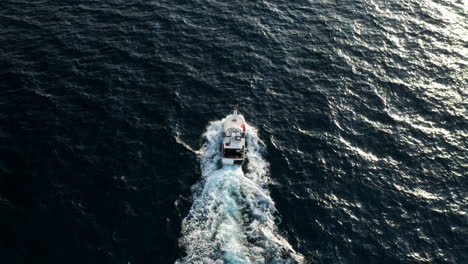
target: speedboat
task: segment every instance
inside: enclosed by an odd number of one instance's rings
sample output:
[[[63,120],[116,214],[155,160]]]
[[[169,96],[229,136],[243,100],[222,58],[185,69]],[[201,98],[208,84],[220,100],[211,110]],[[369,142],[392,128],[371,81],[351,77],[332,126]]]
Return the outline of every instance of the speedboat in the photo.
[[[223,124],[223,130],[222,153],[222,165],[242,165],[245,159],[246,143],[245,139],[246,125],[244,117],[238,113],[237,105],[234,109],[233,113],[227,116]]]

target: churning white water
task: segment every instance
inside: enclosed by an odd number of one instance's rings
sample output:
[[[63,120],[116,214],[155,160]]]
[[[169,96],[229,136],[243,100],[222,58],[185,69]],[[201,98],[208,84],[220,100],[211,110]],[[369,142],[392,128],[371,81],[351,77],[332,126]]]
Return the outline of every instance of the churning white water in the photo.
[[[205,134],[206,142],[199,153],[199,157],[201,165],[202,178],[193,188],[193,204],[187,217],[183,220],[181,237],[178,242],[187,254],[175,263],[201,263],[205,264],[214,263],[303,263],[303,257],[294,251],[290,244],[279,234],[275,222],[275,207],[266,187],[268,168],[268,164],[262,157],[263,144],[258,137],[256,129],[251,126],[247,125],[246,141],[248,150],[247,154],[248,160],[245,174],[240,166],[236,165],[220,167],[220,162],[222,135],[222,120],[210,123]]]

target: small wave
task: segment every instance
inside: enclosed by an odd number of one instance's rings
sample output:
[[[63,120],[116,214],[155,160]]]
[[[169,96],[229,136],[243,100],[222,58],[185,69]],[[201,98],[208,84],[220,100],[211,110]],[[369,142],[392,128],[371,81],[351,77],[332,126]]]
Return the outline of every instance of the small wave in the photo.
[[[262,158],[263,144],[258,136],[255,128],[248,126],[246,137],[248,149],[247,155],[248,161],[245,174],[240,166],[220,166],[220,146],[222,139],[222,120],[213,122],[209,125],[205,134],[206,142],[199,153],[202,175],[202,179],[192,188],[194,201],[189,213],[182,223],[182,235],[178,242],[185,252],[185,256],[175,262],[180,264],[185,263],[303,263],[303,259],[279,233],[275,221],[276,210],[273,202],[266,187],[268,168],[268,163]]]
[[[178,144],[180,144],[188,150],[196,154],[201,154],[201,151],[193,149],[190,145],[186,143],[181,139],[179,135],[174,136],[175,139]]]
[[[178,144],[182,145],[183,147],[192,152],[195,154],[200,155],[202,154],[202,152],[201,150],[197,150],[193,149],[190,145],[185,142],[180,138],[180,134],[178,129],[178,125],[176,125],[174,131],[176,135],[175,134],[174,138]]]

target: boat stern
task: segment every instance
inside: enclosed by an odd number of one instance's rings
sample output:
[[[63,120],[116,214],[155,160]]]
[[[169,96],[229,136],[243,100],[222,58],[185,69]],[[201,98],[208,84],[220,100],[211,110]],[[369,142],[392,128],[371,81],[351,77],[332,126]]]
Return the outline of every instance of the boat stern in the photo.
[[[245,159],[239,158],[241,159],[224,158],[222,158],[222,164],[225,165],[242,165],[242,164],[244,160]]]

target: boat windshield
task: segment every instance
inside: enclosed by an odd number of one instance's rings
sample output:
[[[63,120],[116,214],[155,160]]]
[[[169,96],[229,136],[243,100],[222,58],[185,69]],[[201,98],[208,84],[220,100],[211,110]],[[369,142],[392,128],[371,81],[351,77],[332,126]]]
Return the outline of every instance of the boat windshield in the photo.
[[[223,157],[226,158],[242,158],[243,154],[243,148],[241,149],[226,149],[226,147],[223,151]]]

